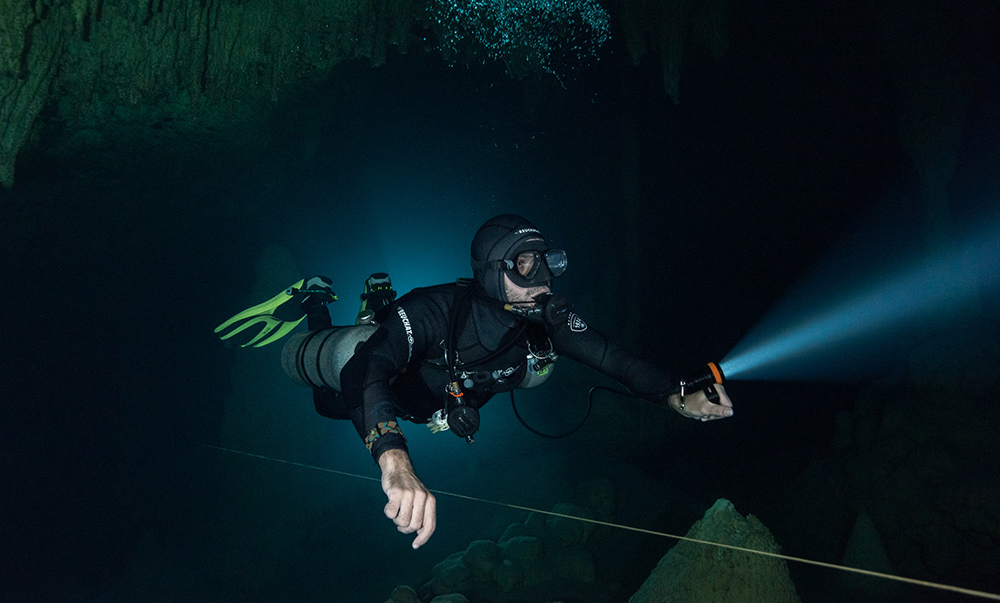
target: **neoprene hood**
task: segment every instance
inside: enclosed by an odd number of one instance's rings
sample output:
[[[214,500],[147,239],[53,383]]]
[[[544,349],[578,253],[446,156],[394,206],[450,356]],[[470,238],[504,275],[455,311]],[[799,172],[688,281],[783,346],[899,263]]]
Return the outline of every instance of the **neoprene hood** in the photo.
[[[475,279],[489,297],[505,302],[509,301],[506,295],[504,284],[504,269],[500,268],[499,261],[516,259],[517,253],[527,248],[523,245],[530,239],[537,239],[528,248],[543,250],[548,248],[543,235],[533,224],[523,217],[511,214],[503,214],[490,219],[480,227],[472,241],[471,251],[473,270]]]

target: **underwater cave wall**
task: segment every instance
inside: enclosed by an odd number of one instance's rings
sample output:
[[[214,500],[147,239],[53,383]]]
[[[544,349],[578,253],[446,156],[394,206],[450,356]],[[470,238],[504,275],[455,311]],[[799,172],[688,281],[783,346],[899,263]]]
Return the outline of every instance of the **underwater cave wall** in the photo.
[[[13,186],[16,159],[25,147],[37,143],[44,125],[73,135],[57,136],[59,148],[46,150],[71,155],[82,150],[128,147],[130,141],[146,143],[144,147],[197,135],[198,141],[231,140],[235,134],[294,83],[323,79],[337,63],[350,58],[367,58],[373,65],[382,63],[390,46],[404,47],[416,12],[414,0],[249,0],[223,3],[216,0],[162,0],[158,2],[131,2],[124,0],[90,0],[36,1],[0,0],[0,186]]]

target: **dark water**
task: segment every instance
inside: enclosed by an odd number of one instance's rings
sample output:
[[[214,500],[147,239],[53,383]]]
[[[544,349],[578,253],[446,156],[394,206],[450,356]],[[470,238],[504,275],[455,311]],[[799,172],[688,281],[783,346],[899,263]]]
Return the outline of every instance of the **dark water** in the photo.
[[[521,212],[570,253],[570,269],[559,285],[590,324],[677,373],[724,356],[774,303],[860,221],[884,208],[915,221],[917,174],[895,138],[894,119],[901,102],[866,32],[838,22],[818,34],[761,20],[734,26],[728,58],[719,64],[694,50],[684,64],[681,105],[664,96],[657,64],[631,65],[615,41],[599,64],[562,84],[549,78],[508,79],[499,69],[450,67],[429,56],[394,56],[381,68],[347,64],[319,89],[280,100],[274,119],[261,125],[259,148],[218,157],[140,148],[126,157],[23,158],[14,190],[0,192],[4,213],[2,488],[4,601],[383,601],[396,584],[421,586],[435,564],[475,539],[496,538],[523,512],[441,495],[438,534],[416,553],[380,514],[384,500],[377,483],[208,449],[204,442],[377,478],[377,471],[351,428],[313,414],[307,392],[287,382],[277,367],[278,349],[227,349],[211,333],[224,318],[309,274],[329,274],[341,299],[333,306],[334,322],[351,323],[365,276],[386,269],[400,291],[466,276],[468,244],[478,225],[496,213]],[[841,550],[848,535],[815,519],[813,549],[784,522],[788,491],[809,467],[834,457],[837,412],[853,410],[864,383],[733,383],[736,417],[703,430],[666,416],[655,437],[635,434],[650,410],[614,397],[598,398],[596,415],[576,437],[553,443],[534,437],[517,423],[504,399],[487,406],[481,438],[471,448],[449,434],[430,436],[419,426],[407,427],[417,470],[429,487],[542,509],[574,500],[577,484],[599,476],[613,481],[621,523],[682,534],[719,497],[763,519],[793,556],[816,557]],[[958,217],[983,216],[997,196],[997,96],[986,90],[972,98],[954,188]],[[553,383],[522,396],[524,414],[542,428],[561,431],[583,412],[587,387],[602,380],[563,361]],[[608,568],[627,599],[674,541],[625,533],[607,545],[633,562]],[[836,579],[828,572],[791,566],[803,601],[826,601]],[[996,300],[985,300],[983,332],[996,334]],[[928,590],[898,590],[908,600],[939,600]]]

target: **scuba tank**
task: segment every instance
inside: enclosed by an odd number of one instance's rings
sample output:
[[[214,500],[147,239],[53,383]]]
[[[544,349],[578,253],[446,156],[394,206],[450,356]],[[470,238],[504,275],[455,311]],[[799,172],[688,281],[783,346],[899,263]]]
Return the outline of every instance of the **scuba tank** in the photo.
[[[341,392],[340,372],[354,354],[357,348],[375,332],[377,325],[363,324],[358,326],[335,327],[296,334],[286,342],[281,355],[281,364],[286,374],[298,385],[316,388],[328,388]]]
[[[296,334],[287,341],[282,352],[281,363],[286,374],[299,385],[321,389],[326,388],[341,391],[340,373],[362,342],[366,341],[377,329],[380,314],[393,304],[397,296],[387,272],[373,273],[366,281],[364,291],[361,295],[361,307],[354,326],[333,327]]]

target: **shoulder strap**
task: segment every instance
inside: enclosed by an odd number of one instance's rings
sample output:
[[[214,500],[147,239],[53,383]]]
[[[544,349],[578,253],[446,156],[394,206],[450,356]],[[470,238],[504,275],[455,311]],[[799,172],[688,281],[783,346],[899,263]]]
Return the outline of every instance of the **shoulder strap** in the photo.
[[[472,279],[461,278],[456,282],[457,286],[456,300],[450,311],[448,335],[445,344],[445,362],[449,371],[449,377],[453,383],[457,382],[457,360],[456,356],[457,340],[457,331],[458,317],[461,312],[472,289]]]
[[[458,285],[455,303],[451,310],[449,318],[449,330],[445,345],[445,361],[452,382],[456,382],[458,370],[457,348],[458,326],[461,317],[469,308],[468,300],[474,289],[473,285],[474,279],[461,278],[457,280]],[[504,354],[517,344],[527,327],[527,323],[522,323],[516,335],[506,344],[476,362],[476,364],[482,364],[490,361]]]

